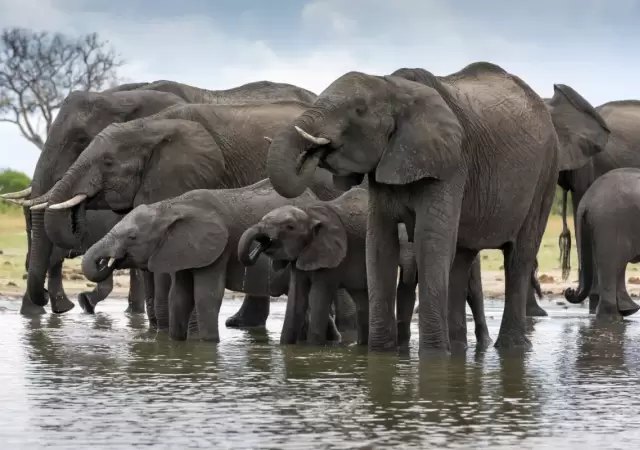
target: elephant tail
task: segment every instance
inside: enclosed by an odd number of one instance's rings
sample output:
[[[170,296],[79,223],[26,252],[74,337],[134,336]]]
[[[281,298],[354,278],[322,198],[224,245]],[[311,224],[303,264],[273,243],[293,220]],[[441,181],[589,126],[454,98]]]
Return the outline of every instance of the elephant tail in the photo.
[[[572,304],[577,304],[583,302],[589,294],[591,290],[594,275],[593,270],[593,240],[590,229],[587,224],[586,211],[581,212],[576,219],[576,237],[577,243],[580,247],[580,259],[579,284],[577,292],[571,288],[567,288],[564,293],[565,299]]]
[[[568,190],[563,189],[562,206],[562,220],[563,228],[559,238],[560,260],[562,271],[562,279],[565,280],[569,277],[571,267],[570,263],[571,247],[571,233],[567,225],[567,200]]]

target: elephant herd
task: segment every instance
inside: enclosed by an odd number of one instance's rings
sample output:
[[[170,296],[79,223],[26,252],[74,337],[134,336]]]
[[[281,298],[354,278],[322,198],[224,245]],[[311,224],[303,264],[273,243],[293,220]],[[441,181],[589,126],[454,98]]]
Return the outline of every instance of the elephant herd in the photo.
[[[640,213],[640,101],[614,101],[595,108],[570,86],[555,84],[553,98],[542,99],[522,79],[489,62],[475,62],[450,75],[437,76],[425,70],[404,68],[384,77],[351,71],[335,80],[319,95],[289,84],[261,81],[226,90],[210,91],[170,81],[125,84],[102,92],[72,92],[64,101],[52,127],[28,189],[2,196],[24,207],[28,237],[27,286],[20,311],[25,315],[42,314],[49,300],[53,313],[64,313],[74,307],[61,285],[63,259],[82,255],[82,273],[97,284],[93,291],[81,293],[77,302],[89,314],[111,293],[114,269],[130,269],[129,312],[148,314],[150,326],[180,341],[188,338],[219,342],[218,316],[225,289],[246,294],[240,310],[225,322],[228,327],[264,326],[272,296],[288,295],[281,343],[340,341],[341,334],[353,329],[359,343],[374,351],[393,351],[409,342],[411,321],[418,296],[420,355],[447,353],[467,346],[466,303],[472,309],[479,348],[492,343],[486,326],[478,254],[482,249],[501,249],[504,255],[505,305],[496,348],[527,348],[526,316],[547,314],[536,302],[536,259],[557,185],[563,189],[563,230],[560,240],[563,275],[568,276],[571,237],[567,224],[567,192],[572,195],[580,264],[580,287],[564,294],[574,304],[590,298],[590,311],[600,318],[619,318],[639,310],[626,291],[623,277],[626,264],[640,259],[640,243],[632,231]]]

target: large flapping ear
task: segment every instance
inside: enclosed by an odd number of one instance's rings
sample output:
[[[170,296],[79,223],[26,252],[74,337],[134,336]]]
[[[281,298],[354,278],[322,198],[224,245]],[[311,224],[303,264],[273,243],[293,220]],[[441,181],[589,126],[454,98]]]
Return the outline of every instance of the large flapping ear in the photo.
[[[434,88],[396,77],[386,77],[397,89],[396,99],[399,103],[399,112],[396,118],[396,128],[378,164],[375,174],[376,181],[384,184],[403,185],[425,178],[444,180],[454,173],[462,161],[462,152],[463,130],[456,116],[439,93]]]
[[[225,159],[222,151],[215,140],[200,123],[177,119],[157,119],[150,125],[159,130],[153,149],[144,169],[144,176],[136,198],[135,204],[153,203],[162,199],[174,197],[182,193],[197,189],[214,187],[224,174],[225,170]]]
[[[312,237],[310,242],[300,255],[296,263],[296,267],[301,270],[310,271],[337,267],[342,261],[346,255],[347,251],[347,235],[343,224],[337,213],[330,210],[326,205],[317,205],[306,209],[305,212],[310,216],[312,225],[311,228]]]
[[[559,161],[559,170],[573,170],[584,166],[595,155],[604,150],[610,135],[610,131],[604,120],[587,100],[570,87],[562,84],[554,84],[554,95],[551,99],[546,100],[560,144]]]
[[[183,270],[208,266],[217,260],[223,252],[228,242],[228,228],[217,212],[195,207],[186,204],[175,207],[165,213],[174,215],[173,220],[167,221],[167,228],[164,236],[159,246],[148,262],[149,271],[161,273],[172,273]]]

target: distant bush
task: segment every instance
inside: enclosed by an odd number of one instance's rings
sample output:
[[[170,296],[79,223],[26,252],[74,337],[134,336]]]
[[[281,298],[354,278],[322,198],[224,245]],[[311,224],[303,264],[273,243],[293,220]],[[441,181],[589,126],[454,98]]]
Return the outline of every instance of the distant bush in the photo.
[[[30,178],[25,174],[21,172],[9,169],[0,170],[0,194],[10,192],[20,191],[27,188],[31,182]],[[0,213],[14,212],[21,211],[21,208],[17,205],[9,203],[4,201],[0,201]]]
[[[553,215],[562,215],[562,189],[557,185],[552,206],[551,213]],[[570,193],[567,200],[567,216],[571,217],[573,213],[572,200]]]

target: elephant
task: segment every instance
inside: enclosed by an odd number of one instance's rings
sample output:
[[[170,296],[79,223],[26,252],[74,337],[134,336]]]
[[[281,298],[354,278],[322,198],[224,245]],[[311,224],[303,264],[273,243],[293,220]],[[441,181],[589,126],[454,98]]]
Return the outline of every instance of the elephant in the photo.
[[[586,192],[596,179],[614,169],[627,167],[640,168],[640,133],[635,125],[640,121],[640,101],[634,100],[622,100],[609,102],[596,107],[596,113],[590,127],[585,129],[585,133],[590,133],[594,136],[600,135],[599,140],[603,150],[587,160],[581,165],[569,166],[559,172],[558,184],[563,190],[563,205],[562,209],[563,229],[560,238],[561,260],[564,280],[569,276],[570,268],[571,234],[567,225],[568,193],[571,193],[573,213],[575,219],[578,206]],[[558,106],[551,100],[547,100],[554,122],[560,122],[557,127],[564,143],[569,148],[578,146],[582,144],[580,136],[568,136],[563,132],[562,115],[566,110],[562,105]],[[589,306],[591,313],[595,313],[597,302],[597,296],[590,297]],[[605,139],[604,134],[609,134],[609,139]],[[578,255],[581,247],[577,247]]]
[[[34,255],[31,256],[31,232],[27,258],[31,261],[28,273],[27,290],[23,299],[21,311],[25,314],[42,314],[47,301],[44,288],[45,275],[61,280],[61,271],[51,270],[61,265],[62,261],[52,267],[46,267],[54,246],[48,233],[53,233],[53,240],[66,243],[65,247],[72,247],[78,244],[68,212],[58,214],[58,224],[45,233],[44,212],[39,209],[45,204],[52,189],[92,140],[97,135],[109,124],[120,123],[154,114],[169,106],[186,103],[205,102],[220,104],[243,104],[260,102],[264,103],[286,100],[311,102],[316,97],[314,93],[290,84],[260,81],[225,90],[212,91],[166,80],[160,80],[152,83],[129,83],[100,92],[74,91],[65,99],[49,132],[45,146],[36,166],[31,186],[22,192],[4,194],[5,199],[15,200],[27,207],[36,207],[34,211],[24,211],[27,216],[27,227],[33,230]],[[52,301],[52,310],[62,314],[74,307],[61,290]]]
[[[265,138],[276,133],[305,109],[308,105],[297,102],[286,101],[267,104],[245,105],[217,105],[197,104],[177,105],[152,116],[120,124],[111,124],[99,134],[59,181],[51,194],[45,217],[47,228],[56,225],[59,212],[69,209],[74,223],[83,224],[82,209],[106,209],[121,213],[129,212],[138,205],[153,203],[179,195],[194,189],[222,189],[243,187],[266,178],[266,162],[269,145]],[[166,276],[155,272],[154,294],[161,298],[154,309],[160,329],[168,327],[168,312],[165,308],[169,283]],[[333,186],[332,176],[321,168],[312,189],[321,199],[333,199],[343,192]],[[269,297],[244,299],[254,305],[260,303],[259,312],[269,307]],[[251,320],[251,307],[243,308],[239,311],[246,314],[247,320]],[[266,314],[257,318],[264,324]]]
[[[358,344],[367,346],[369,335],[369,299],[365,258],[366,223],[369,195],[366,189],[353,188],[334,200],[309,203],[301,207],[286,205],[269,212],[257,223],[245,231],[240,239],[238,247],[238,258],[246,267],[251,267],[258,261],[261,254],[267,255],[274,265],[290,267],[292,280],[289,290],[287,308],[281,338],[281,344],[295,344],[304,335],[301,331],[303,316],[309,309],[311,317],[306,341],[321,344],[325,343],[328,310],[339,288],[345,288],[354,300],[357,308]],[[410,325],[416,298],[415,291],[417,282],[415,258],[409,244],[405,227],[399,226],[398,233],[402,256],[399,260],[401,273],[397,289],[397,325],[399,346],[407,346],[410,336]],[[481,294],[478,299],[480,307],[477,320],[484,325],[479,328],[478,341],[481,345],[490,341],[482,306],[483,299]]]
[[[450,75],[436,76],[423,69],[402,69],[383,77],[352,71],[338,78],[321,93],[312,106],[272,139],[267,162],[267,173],[277,192],[290,199],[302,193],[315,166],[327,169],[344,184],[357,184],[367,175],[370,191],[366,245],[366,260],[370,306],[369,351],[396,351],[398,340],[393,307],[398,250],[397,223],[404,222],[415,249],[419,281],[419,347],[421,356],[450,354],[452,341],[460,347],[466,346],[465,295],[471,265],[481,249],[502,249],[504,254],[506,297],[501,327],[495,344],[496,348],[530,348],[525,319],[527,293],[535,259],[548,218],[558,174],[558,155],[560,148],[552,117],[543,100],[521,79],[490,62],[475,62]],[[581,147],[578,155],[567,155],[568,160],[598,149]]]
[[[621,168],[611,170],[594,181],[582,197],[576,212],[576,240],[580,250],[580,274],[578,291],[568,287],[564,294],[567,301],[573,304],[581,303],[588,296],[595,299],[596,309],[595,314],[597,319],[617,319],[636,313],[640,308],[631,298],[626,290],[625,273],[627,264],[640,262],[640,237],[637,232],[636,227],[640,217],[640,168]]]
[[[225,289],[258,296],[279,295],[283,292],[274,292],[270,279],[277,279],[282,270],[271,266],[265,257],[254,266],[247,268],[238,261],[237,250],[242,233],[272,209],[288,204],[300,206],[318,199],[309,188],[298,198],[290,200],[278,195],[265,179],[251,185],[235,189],[195,189],[179,196],[152,203],[137,206],[115,226],[108,234],[85,253],[82,264],[84,274],[89,280],[100,281],[110,274],[117,268],[136,267],[159,273],[170,273],[172,281],[169,304],[169,336],[175,340],[186,340],[191,316],[196,311],[198,339],[219,343],[218,316]]]

